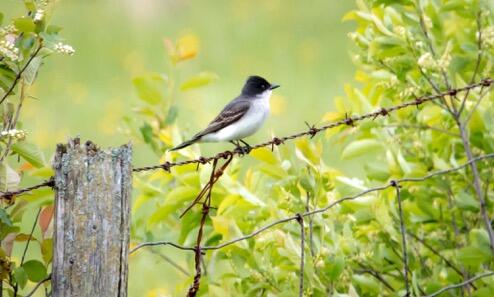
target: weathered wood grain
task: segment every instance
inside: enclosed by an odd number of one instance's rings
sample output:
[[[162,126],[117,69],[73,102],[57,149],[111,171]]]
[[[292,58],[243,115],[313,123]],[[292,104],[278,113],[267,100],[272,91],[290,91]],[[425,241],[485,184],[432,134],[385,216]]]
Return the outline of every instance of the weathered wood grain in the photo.
[[[53,297],[108,297],[127,297],[127,289],[129,230],[131,187],[132,183],[131,146],[127,145],[107,151],[102,151],[90,142],[81,145],[77,137],[65,145],[58,145],[54,161],[55,177],[55,208],[52,286]]]

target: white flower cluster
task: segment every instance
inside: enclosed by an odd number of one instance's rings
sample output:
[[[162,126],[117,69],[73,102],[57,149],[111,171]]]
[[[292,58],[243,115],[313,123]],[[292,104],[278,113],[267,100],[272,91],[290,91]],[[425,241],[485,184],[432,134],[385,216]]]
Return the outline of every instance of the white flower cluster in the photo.
[[[42,21],[45,15],[45,11],[42,9],[38,9],[35,14],[34,17],[34,22],[38,22]]]
[[[76,52],[75,51],[73,47],[67,44],[64,44],[60,42],[56,44],[55,45],[54,49],[58,52],[63,54],[72,55]]]
[[[23,130],[11,129],[12,130],[8,130],[0,132],[0,138],[11,137],[21,140],[25,138],[27,133]]]
[[[15,47],[14,43],[6,39],[4,39],[0,41],[0,54],[1,54],[9,59],[13,61],[15,61],[19,60],[19,49]]]
[[[488,26],[490,27],[486,27],[483,31],[482,29],[482,39],[484,44],[489,48],[494,47],[494,26]]]
[[[5,36],[3,35],[15,34],[17,33],[17,29],[14,25],[10,24],[4,27],[0,28],[0,35]]]
[[[417,88],[412,86],[413,87],[408,87],[400,91],[399,96],[400,97],[404,99],[411,98],[409,97],[415,96],[416,91],[417,93]]]
[[[452,46],[451,42],[450,41],[447,45],[445,50],[441,57],[439,59],[437,63],[437,65],[441,70],[445,71],[449,66],[451,62],[452,58],[451,54]]]
[[[420,56],[417,62],[419,66],[425,70],[428,70],[433,69],[437,67],[437,64],[433,57],[431,53],[427,52]]]

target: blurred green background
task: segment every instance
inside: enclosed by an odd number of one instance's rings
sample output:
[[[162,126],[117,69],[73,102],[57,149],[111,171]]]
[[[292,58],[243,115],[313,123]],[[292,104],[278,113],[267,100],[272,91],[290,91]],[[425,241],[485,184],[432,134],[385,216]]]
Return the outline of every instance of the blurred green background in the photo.
[[[50,23],[63,27],[62,36],[77,50],[74,56],[53,55],[42,68],[38,80],[30,93],[37,99],[28,101],[21,117],[31,140],[51,156],[57,142],[65,142],[69,136],[80,135],[82,139],[90,139],[102,146],[115,146],[129,141],[129,136],[122,132],[122,116],[132,115],[132,108],[140,104],[132,84],[132,78],[150,72],[173,74],[178,80],[202,71],[212,71],[220,78],[205,87],[182,93],[178,101],[178,123],[187,138],[210,121],[225,103],[237,95],[246,77],[256,73],[282,85],[271,100],[274,105],[273,114],[262,130],[247,140],[252,143],[269,138],[273,135],[282,135],[306,129],[304,122],[318,123],[324,114],[332,109],[332,98],[343,94],[343,84],[353,80],[353,68],[349,52],[350,41],[345,37],[353,25],[342,22],[342,16],[354,6],[353,1],[235,0],[195,1],[145,0],[64,0],[59,1]],[[160,258],[152,256],[131,258],[130,296],[144,296],[149,289],[164,287],[172,282],[176,271]],[[176,40],[185,34],[192,34],[199,39],[199,53],[196,59],[171,67],[164,44],[164,38]],[[144,144],[134,142],[135,164],[140,165],[157,162],[156,157]],[[0,10],[6,14],[6,19],[23,14],[22,1],[0,0]],[[201,146],[208,153],[216,152],[231,145],[217,144],[206,144]],[[163,275],[155,275],[156,266],[162,266]],[[147,296],[161,296],[158,289]]]
[[[59,0],[50,22],[63,27],[62,36],[77,50],[74,56],[52,56],[44,66],[32,93],[38,100],[31,100],[23,111],[23,120],[32,140],[49,154],[53,151],[55,143],[64,141],[70,136],[80,135],[84,139],[90,139],[103,146],[112,146],[129,141],[129,137],[119,130],[122,116],[129,113],[138,100],[131,82],[133,77],[152,71],[166,74],[171,71],[163,41],[165,37],[176,40],[185,34],[194,34],[199,40],[199,54],[196,59],[182,63],[174,71],[178,79],[205,70],[216,73],[220,79],[205,87],[185,93],[180,99],[178,121],[186,136],[190,136],[210,121],[224,104],[238,94],[246,77],[251,74],[258,74],[282,85],[275,98],[276,110],[263,129],[251,141],[266,139],[273,134],[280,135],[305,128],[304,121],[315,123],[330,109],[332,98],[343,93],[343,83],[351,80],[353,71],[348,49],[350,43],[346,36],[351,24],[341,22],[343,14],[353,7],[352,1],[330,1],[318,0],[310,2],[273,0],[267,1],[216,0],[210,1],[119,0]],[[6,13],[6,19],[23,14],[20,0],[1,0],[0,9]],[[147,150],[136,144],[136,162],[147,162]],[[207,151],[219,151],[216,145],[204,145]]]

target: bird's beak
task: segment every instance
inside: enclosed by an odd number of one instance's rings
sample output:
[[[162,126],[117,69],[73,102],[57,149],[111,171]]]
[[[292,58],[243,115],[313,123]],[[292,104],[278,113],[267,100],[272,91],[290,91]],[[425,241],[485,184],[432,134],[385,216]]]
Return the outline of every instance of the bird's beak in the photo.
[[[277,88],[281,86],[277,84],[272,84],[269,89],[272,90],[276,89]]]

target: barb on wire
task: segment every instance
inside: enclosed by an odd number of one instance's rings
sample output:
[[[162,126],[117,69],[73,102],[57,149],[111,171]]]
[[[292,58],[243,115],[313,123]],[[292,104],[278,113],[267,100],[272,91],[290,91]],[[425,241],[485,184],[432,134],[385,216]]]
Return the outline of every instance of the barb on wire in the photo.
[[[429,295],[423,296],[424,297],[434,297],[439,295],[449,290],[457,288],[460,288],[470,284],[477,280],[494,275],[493,271],[489,272],[488,272],[481,274],[480,274],[465,281],[461,283],[456,284],[445,287]]]
[[[284,145],[286,141],[307,136],[314,136],[320,132],[341,126],[352,125],[359,121],[367,119],[375,119],[380,116],[387,116],[391,113],[411,106],[418,106],[424,103],[449,96],[452,92],[456,93],[468,91],[480,87],[488,87],[494,84],[494,78],[485,78],[479,82],[470,84],[464,87],[437,93],[437,94],[418,97],[413,100],[406,102],[402,104],[386,108],[381,108],[373,112],[358,116],[350,117],[346,116],[344,119],[322,126],[318,128],[310,124],[308,130],[287,136],[281,137],[274,137],[269,141],[252,146],[251,149],[258,149],[264,147],[270,147],[274,150],[274,146]],[[221,152],[213,156],[207,157],[202,156],[196,159],[174,162],[165,162],[161,164],[143,167],[135,167],[132,172],[141,172],[161,169],[170,173],[170,168],[191,164],[195,164],[199,165],[208,163],[214,160],[227,159],[231,156],[239,155],[243,152],[238,151],[227,151]],[[53,182],[46,182],[41,184],[16,191],[0,193],[0,198],[10,200],[15,196],[19,195],[44,186],[53,186]]]
[[[286,223],[290,221],[297,220],[298,216],[294,214],[294,216],[283,218],[273,222],[258,229],[249,234],[228,241],[215,246],[204,246],[200,249],[203,251],[212,250],[217,250],[244,240],[252,238],[269,229],[280,224]],[[395,180],[396,183],[417,182],[421,182],[434,177],[447,174],[453,172],[458,171],[468,166],[474,162],[478,162],[482,160],[494,158],[494,152],[476,157],[467,162],[456,167],[438,171],[436,171],[422,177],[404,178]],[[333,202],[325,207],[306,212],[299,214],[303,217],[311,216],[315,214],[322,213],[345,201],[354,200],[370,193],[384,190],[395,186],[391,182],[386,184],[368,189],[351,196],[347,196]],[[130,253],[134,252],[141,248],[148,246],[163,245],[180,246],[177,248],[184,250],[194,250],[194,247],[185,247],[174,244],[170,244],[170,242],[157,241],[159,242],[149,242],[143,243],[132,249]]]

